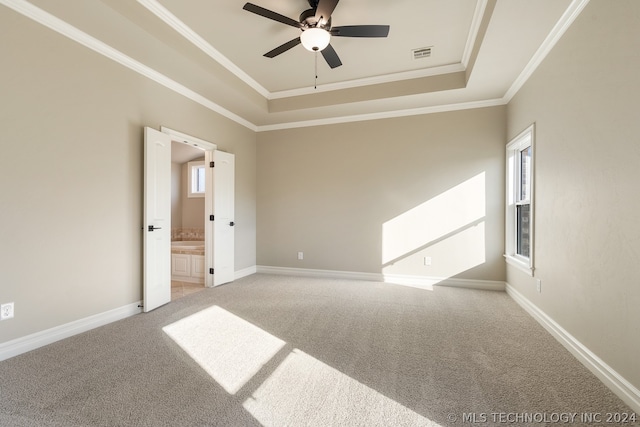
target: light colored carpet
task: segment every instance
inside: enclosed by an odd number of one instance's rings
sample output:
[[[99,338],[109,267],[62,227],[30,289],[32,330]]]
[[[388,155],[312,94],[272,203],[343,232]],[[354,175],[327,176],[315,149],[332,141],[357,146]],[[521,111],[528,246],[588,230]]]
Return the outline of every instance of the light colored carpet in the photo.
[[[451,426],[474,425],[554,425],[555,417],[575,415],[571,423],[557,422],[563,425],[590,425],[584,415],[632,412],[504,293],[439,287],[432,291],[373,282],[288,277],[256,274],[230,284],[189,295],[147,314],[141,314],[56,343],[0,363],[0,426],[259,426]],[[536,417],[530,423],[513,415]]]

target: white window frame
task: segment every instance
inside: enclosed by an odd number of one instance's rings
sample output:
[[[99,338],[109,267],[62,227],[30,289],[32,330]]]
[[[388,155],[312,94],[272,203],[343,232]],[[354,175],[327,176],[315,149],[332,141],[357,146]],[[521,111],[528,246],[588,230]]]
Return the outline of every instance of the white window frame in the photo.
[[[535,142],[535,124],[532,124],[509,142],[506,147],[506,188],[505,245],[505,258],[507,263],[521,270],[530,276],[534,276],[534,211],[534,181],[535,174],[534,170],[535,156],[534,146]],[[517,204],[529,203],[529,254],[528,258],[517,253]],[[521,177],[519,153],[531,146],[531,162],[529,168],[529,200],[519,201],[518,193]]]
[[[193,161],[188,163],[188,177],[187,181],[188,191],[188,198],[205,198],[205,190],[203,187],[202,191],[197,191],[194,180],[197,175],[197,170],[200,168],[204,168],[205,162],[203,161]]]

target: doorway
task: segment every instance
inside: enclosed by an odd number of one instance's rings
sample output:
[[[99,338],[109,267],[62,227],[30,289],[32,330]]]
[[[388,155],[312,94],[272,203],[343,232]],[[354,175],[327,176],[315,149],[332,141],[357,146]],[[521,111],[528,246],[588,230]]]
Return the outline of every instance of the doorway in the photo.
[[[144,225],[145,237],[143,241],[143,311],[149,311],[171,301],[171,227],[177,223],[171,221],[171,170],[173,141],[177,142],[178,151],[183,150],[188,156],[199,157],[204,153],[204,166],[201,171],[204,189],[198,188],[196,192],[204,193],[204,204],[199,216],[204,218],[204,256],[194,268],[199,269],[204,277],[204,287],[210,287],[234,281],[234,182],[235,158],[233,154],[217,151],[215,144],[163,127],[160,132],[151,128],[145,127],[144,180]],[[189,146],[189,151],[183,149],[182,144]]]
[[[197,220],[202,219],[204,226],[204,261],[203,268],[206,270],[204,276],[204,287],[214,287],[213,274],[208,274],[213,271],[214,264],[213,249],[215,243],[213,223],[209,220],[214,212],[214,184],[213,169],[209,167],[204,168],[204,195],[200,194],[199,198],[195,197],[200,202],[193,204],[203,209],[193,209],[190,215],[194,216]],[[179,155],[186,159],[192,156],[201,160],[208,167],[212,160],[217,149],[216,144],[192,136],[163,126],[159,130],[171,138],[172,158],[173,163],[173,148],[176,147],[176,160]],[[189,191],[183,187],[184,191]],[[190,169],[187,174],[191,173]]]
[[[206,183],[204,170],[205,154],[203,149],[181,141],[172,140],[171,145],[171,302],[188,295],[201,291],[205,288],[205,214],[205,191]]]

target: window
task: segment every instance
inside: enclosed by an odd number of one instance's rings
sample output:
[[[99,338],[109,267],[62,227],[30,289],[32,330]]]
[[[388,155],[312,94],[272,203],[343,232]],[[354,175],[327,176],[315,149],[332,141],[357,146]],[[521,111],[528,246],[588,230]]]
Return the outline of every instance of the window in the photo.
[[[188,198],[199,197],[205,197],[205,170],[204,161],[196,161],[188,163]]]
[[[533,194],[534,130],[534,125],[532,125],[508,143],[506,150],[506,240],[505,244],[506,252],[505,256],[508,263],[515,266],[532,275],[534,270],[533,257],[533,216],[534,212],[533,205]]]

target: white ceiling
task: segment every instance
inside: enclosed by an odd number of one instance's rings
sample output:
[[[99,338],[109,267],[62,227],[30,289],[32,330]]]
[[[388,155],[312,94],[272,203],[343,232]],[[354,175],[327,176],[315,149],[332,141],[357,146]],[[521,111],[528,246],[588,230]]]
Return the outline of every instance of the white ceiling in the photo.
[[[201,149],[195,148],[191,146],[177,141],[173,141],[171,148],[171,159],[172,163],[177,163],[181,164],[195,160],[203,158],[205,152]]]
[[[264,53],[300,35],[300,30],[243,10],[244,1],[223,0],[31,0],[0,0],[3,4],[244,125],[258,131],[301,126],[506,104],[589,0],[340,0],[332,16],[332,26],[372,24],[389,24],[391,29],[387,38],[359,38],[333,37],[331,43],[342,60],[342,67],[330,69],[319,54],[317,86],[314,90],[314,55],[300,45],[272,59],[263,57]],[[300,13],[309,7],[307,0],[253,0],[252,3],[297,20]],[[411,49],[432,47],[432,57],[413,60]]]
[[[331,70],[319,54],[318,83],[323,84],[348,81],[459,63],[463,55],[477,2],[473,0],[370,1],[360,0],[344,0],[339,2],[333,14],[332,26],[372,24],[387,24],[392,27],[388,38],[358,38],[334,37],[332,43],[342,60],[343,66]],[[169,0],[160,0],[162,4],[199,34],[214,45],[222,54],[248,74],[270,92],[274,92],[311,87],[314,83],[314,54],[305,50],[301,45],[273,59],[262,57],[264,53],[281,44],[299,36],[300,30],[242,10],[242,2],[225,2]],[[301,12],[309,8],[308,0],[253,0],[253,3],[297,20]],[[433,45],[437,53],[430,59],[415,62],[411,57],[411,49]],[[194,15],[192,10],[195,2],[202,13]],[[212,22],[211,16],[221,16],[223,20]]]

